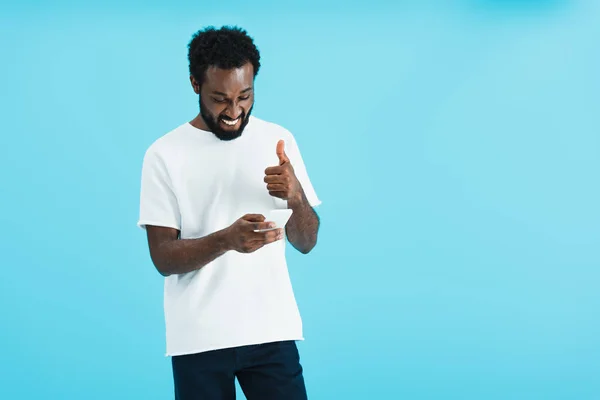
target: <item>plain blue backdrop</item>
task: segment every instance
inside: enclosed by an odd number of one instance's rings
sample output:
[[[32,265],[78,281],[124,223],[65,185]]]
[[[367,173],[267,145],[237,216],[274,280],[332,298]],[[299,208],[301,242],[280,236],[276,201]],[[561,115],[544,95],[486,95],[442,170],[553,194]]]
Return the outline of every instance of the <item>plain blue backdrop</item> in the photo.
[[[340,2],[309,1],[285,6],[276,1],[180,2],[59,2],[26,1],[0,7],[1,184],[0,399],[172,399],[170,359],[164,357],[163,280],[150,263],[144,232],[136,228],[142,156],[152,141],[197,114],[197,99],[189,84],[185,47],[194,32],[207,25],[237,24],[247,29],[261,50],[263,66],[256,83],[256,115],[283,125],[295,134],[314,185],[321,199],[322,230],[318,247],[306,257],[288,247],[290,269],[305,328],[306,341],[299,343],[310,399],[600,399],[600,4],[596,1],[544,1],[458,0],[454,1]]]

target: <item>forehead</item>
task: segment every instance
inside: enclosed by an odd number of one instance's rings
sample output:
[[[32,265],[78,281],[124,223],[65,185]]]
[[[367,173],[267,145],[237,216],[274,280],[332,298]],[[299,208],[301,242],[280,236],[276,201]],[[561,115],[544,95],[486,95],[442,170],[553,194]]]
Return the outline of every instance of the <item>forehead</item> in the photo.
[[[204,83],[206,88],[211,91],[217,91],[225,93],[233,93],[241,91],[252,86],[254,78],[253,67],[251,63],[247,63],[241,67],[232,69],[222,69],[215,66],[212,66],[207,69]]]

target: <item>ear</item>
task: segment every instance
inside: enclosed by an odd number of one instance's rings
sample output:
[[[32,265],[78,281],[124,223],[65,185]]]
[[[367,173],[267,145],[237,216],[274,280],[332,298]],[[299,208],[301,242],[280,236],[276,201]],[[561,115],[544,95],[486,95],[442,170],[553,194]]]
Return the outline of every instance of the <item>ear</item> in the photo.
[[[201,87],[200,85],[192,75],[190,75],[190,81],[194,91],[196,94],[200,95]]]

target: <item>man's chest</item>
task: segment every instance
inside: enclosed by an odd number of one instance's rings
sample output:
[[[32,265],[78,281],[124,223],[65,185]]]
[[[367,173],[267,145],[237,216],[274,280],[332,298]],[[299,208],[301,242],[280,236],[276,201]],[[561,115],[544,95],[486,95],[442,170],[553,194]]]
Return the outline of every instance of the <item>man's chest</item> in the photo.
[[[237,145],[230,150],[221,148],[197,150],[189,149],[182,153],[182,158],[179,163],[179,171],[175,172],[178,176],[172,181],[177,183],[174,188],[182,211],[191,210],[195,213],[203,213],[207,210],[230,209],[238,213],[242,210],[266,210],[274,208],[286,208],[285,202],[269,195],[264,179],[266,168],[277,165],[278,161],[274,142],[270,147],[268,142],[261,146],[244,147]]]

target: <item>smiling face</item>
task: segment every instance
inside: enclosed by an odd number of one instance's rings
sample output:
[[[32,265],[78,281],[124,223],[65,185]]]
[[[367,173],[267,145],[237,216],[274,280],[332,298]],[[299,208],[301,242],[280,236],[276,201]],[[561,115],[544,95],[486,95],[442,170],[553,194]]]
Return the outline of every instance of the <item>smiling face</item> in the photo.
[[[200,95],[200,117],[197,121],[199,128],[210,131],[221,140],[232,140],[240,136],[248,122],[254,102],[254,72],[252,64],[248,62],[239,68],[223,69],[213,66],[207,69],[202,85],[198,83],[192,75],[190,79],[195,92]]]

